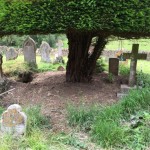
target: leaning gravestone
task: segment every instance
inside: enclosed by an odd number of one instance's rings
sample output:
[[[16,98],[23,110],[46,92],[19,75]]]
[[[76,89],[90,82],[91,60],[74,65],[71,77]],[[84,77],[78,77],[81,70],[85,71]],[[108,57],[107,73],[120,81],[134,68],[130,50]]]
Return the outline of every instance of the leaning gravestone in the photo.
[[[109,73],[113,74],[114,75],[118,76],[119,66],[119,59],[117,58],[109,58]]]
[[[50,55],[51,47],[50,46],[47,42],[43,41],[40,47],[41,59],[41,61],[49,63],[50,61]]]
[[[1,131],[4,133],[13,134],[11,135],[17,136],[24,135],[26,131],[27,119],[27,117],[23,111],[22,113],[22,109],[21,106],[17,104],[12,104],[14,105],[9,106],[7,110],[2,114],[1,121]]]
[[[35,64],[36,66],[36,46],[35,41],[31,38],[30,37],[26,39],[23,45],[24,60],[26,62],[30,64]]]
[[[11,47],[7,49],[6,52],[6,61],[11,60],[15,60],[18,56],[18,54],[16,50],[14,49],[16,48]]]

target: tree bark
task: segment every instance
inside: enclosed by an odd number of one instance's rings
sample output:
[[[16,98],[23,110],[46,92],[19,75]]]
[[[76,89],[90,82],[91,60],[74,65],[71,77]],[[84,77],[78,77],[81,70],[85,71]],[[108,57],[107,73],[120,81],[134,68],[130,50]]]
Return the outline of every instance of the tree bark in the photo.
[[[85,32],[81,32],[71,31],[73,32],[68,32],[67,35],[69,48],[69,52],[67,65],[66,72],[66,81],[69,82],[87,82],[91,80],[92,78],[93,72],[95,68],[96,65],[96,61],[99,57],[106,43],[105,38],[103,37],[98,37],[98,39],[95,46],[94,51],[91,56],[88,54],[89,48],[91,44],[92,37],[93,37],[92,33]]]

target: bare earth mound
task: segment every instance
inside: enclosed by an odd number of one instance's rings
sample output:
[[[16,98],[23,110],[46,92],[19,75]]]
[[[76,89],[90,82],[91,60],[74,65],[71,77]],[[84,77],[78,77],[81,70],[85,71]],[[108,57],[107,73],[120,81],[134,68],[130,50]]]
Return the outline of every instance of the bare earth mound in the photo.
[[[51,120],[53,127],[53,131],[68,131],[69,129],[66,119],[65,120],[66,114],[66,107],[68,103],[80,104],[81,102],[86,104],[88,105],[96,103],[101,104],[110,104],[117,101],[116,94],[119,91],[120,85],[119,81],[112,84],[106,82],[105,79],[107,75],[103,73],[98,75],[95,75],[91,83],[66,83],[65,80],[65,74],[64,70],[63,72],[51,72],[41,73],[35,74],[33,81],[30,83],[24,83],[13,81],[12,82],[12,88],[16,89],[4,97],[2,102],[1,102],[3,106],[7,106],[13,103],[18,103],[22,105],[23,106],[35,105],[39,104],[42,105],[42,109],[44,114],[48,116],[51,116]]]

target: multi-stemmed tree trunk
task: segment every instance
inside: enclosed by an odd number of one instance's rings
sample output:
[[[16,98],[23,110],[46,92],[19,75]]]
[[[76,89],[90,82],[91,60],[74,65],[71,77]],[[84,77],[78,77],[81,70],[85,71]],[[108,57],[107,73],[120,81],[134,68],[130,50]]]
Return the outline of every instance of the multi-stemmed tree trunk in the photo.
[[[96,64],[96,61],[99,57],[100,56],[103,49],[107,42],[106,41],[106,37],[102,36],[98,36],[95,45],[94,50],[92,54],[89,54],[89,49],[94,35],[92,33],[86,32],[79,32],[71,31],[73,32],[68,32],[67,34],[69,49],[68,61],[67,66],[66,77],[66,81],[71,82],[86,82],[91,80],[92,78],[93,72],[95,68]]]

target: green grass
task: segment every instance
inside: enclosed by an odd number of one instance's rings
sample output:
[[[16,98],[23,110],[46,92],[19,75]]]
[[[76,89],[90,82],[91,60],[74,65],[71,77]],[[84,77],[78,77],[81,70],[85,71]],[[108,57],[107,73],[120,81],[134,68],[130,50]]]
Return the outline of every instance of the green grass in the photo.
[[[66,65],[64,64],[57,64],[47,63],[41,62],[41,60],[40,56],[35,57],[37,58],[37,67],[38,68],[34,67],[33,68],[26,63],[25,64],[24,59],[22,55],[20,56],[15,60],[6,61],[5,58],[5,56],[3,60],[4,60],[3,67],[4,73],[10,76],[15,76],[19,74],[21,72],[29,71],[36,72],[54,71],[56,71],[59,65],[60,67],[60,65],[63,66],[65,68]],[[66,62],[66,57],[65,60]]]
[[[39,106],[34,106],[30,107],[27,107],[25,110],[26,113],[28,117],[27,128],[27,134],[28,134],[32,133],[32,129],[41,129],[45,128],[43,129],[47,128],[50,129],[51,127],[50,120],[51,119],[47,117],[42,115],[40,111],[41,111],[41,107]]]
[[[139,50],[150,51],[150,39],[141,39],[137,40],[122,40],[122,48],[126,50],[131,50],[132,48],[132,44],[137,43],[140,45]],[[121,49],[121,44],[120,46],[121,42],[117,40],[115,41],[111,41],[107,44],[105,48],[109,50],[116,50]]]
[[[0,115],[3,113],[4,109],[4,107],[3,109],[0,105]]]
[[[68,113],[68,120],[71,126],[78,126],[82,129],[90,129],[89,133],[91,136],[92,140],[97,142],[99,144],[104,147],[111,148],[120,149],[120,150],[124,148],[133,150],[132,149],[134,148],[136,150],[150,146],[150,141],[148,137],[150,136],[149,124],[150,120],[150,99],[149,101],[150,94],[150,90],[149,88],[145,88],[143,89],[131,91],[129,95],[117,103],[111,106],[102,107],[100,106],[85,106],[81,105],[80,107],[71,106],[71,109],[69,106]],[[130,117],[133,116],[138,116],[139,112],[143,118],[147,117],[147,119],[143,119],[143,121],[142,125],[134,129],[130,126],[127,125],[130,124]]]
[[[71,104],[72,105],[68,105],[67,109],[68,113],[68,117],[69,125],[74,126],[79,126],[82,130],[87,131],[85,130],[90,130],[90,127],[92,123],[95,119],[95,115],[96,117],[97,115],[100,111],[98,106],[96,105],[89,107],[83,104],[78,105],[80,106],[75,107],[75,106]]]
[[[67,135],[63,133],[57,133],[57,134],[52,132],[51,127],[50,118],[45,116],[41,113],[41,107],[39,106],[31,106],[33,107],[28,107],[24,109],[25,112],[27,116],[27,130],[25,135],[21,137],[17,138],[15,138],[11,135],[5,134],[2,135],[4,136],[0,136],[0,150],[25,150],[29,149],[36,150],[71,150],[86,149],[86,145],[85,143],[80,141],[77,137],[75,137],[73,133],[71,133]],[[4,110],[2,107],[0,110]]]

